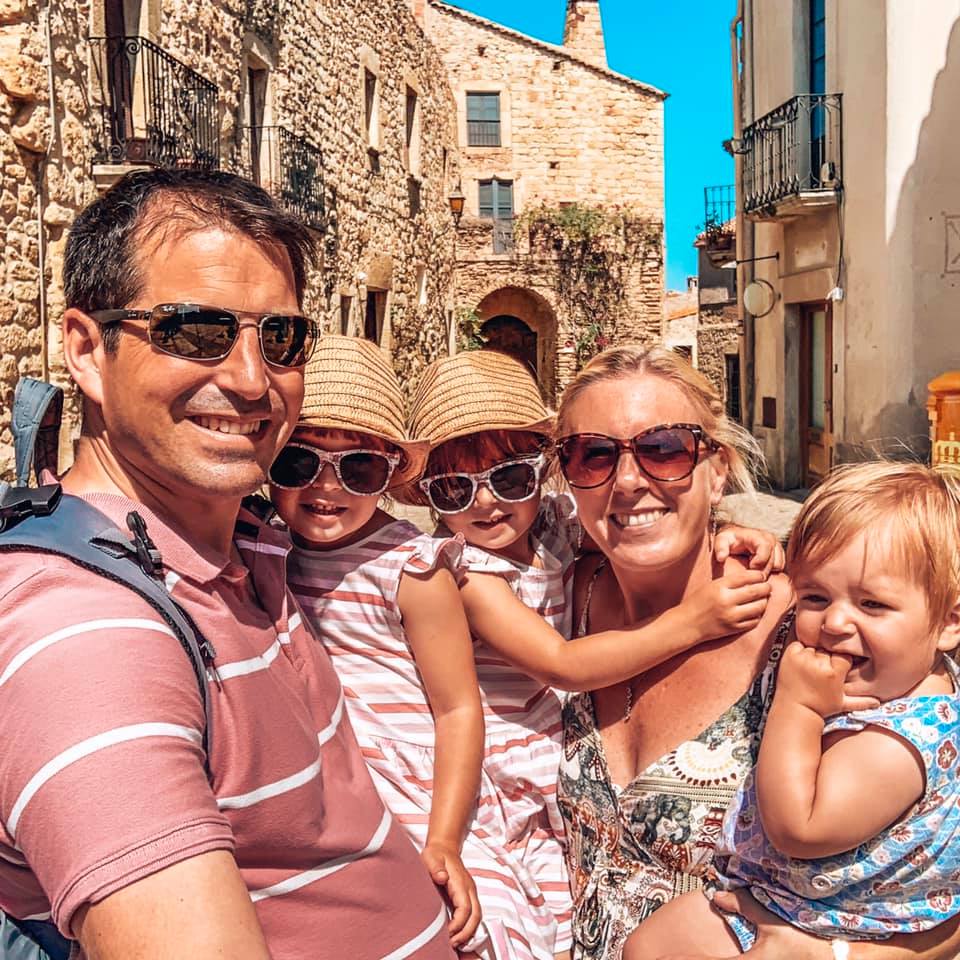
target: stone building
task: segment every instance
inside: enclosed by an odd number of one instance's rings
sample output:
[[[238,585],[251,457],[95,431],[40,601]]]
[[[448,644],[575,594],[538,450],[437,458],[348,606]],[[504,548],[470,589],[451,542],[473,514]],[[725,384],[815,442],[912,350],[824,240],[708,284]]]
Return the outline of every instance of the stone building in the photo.
[[[598,0],[568,0],[563,46],[543,42],[438,0],[414,0],[414,7],[445,62],[456,102],[457,132],[465,212],[458,231],[454,303],[468,334],[522,356],[537,373],[551,400],[583,361],[608,341],[659,339],[663,293],[663,103],[665,93],[608,69]]]
[[[448,348],[454,233],[447,195],[457,181],[456,110],[442,61],[404,0],[282,0],[1,0],[0,11],[0,230],[4,245],[0,292],[0,476],[10,476],[12,458],[9,407],[16,378],[23,373],[66,381],[57,330],[63,304],[60,270],[66,230],[78,210],[128,169],[145,164],[226,168],[250,175],[316,229],[323,260],[311,281],[306,307],[326,329],[366,335],[392,353],[398,371],[412,387],[422,366]],[[73,399],[67,411],[75,435],[77,410]]]
[[[741,363],[740,348],[742,329],[739,315],[736,262],[736,230],[734,186],[705,187],[705,228],[698,236],[694,244],[698,257],[698,285],[697,366],[711,381],[724,399],[728,415],[737,421],[741,421]]]
[[[833,463],[882,453],[923,457],[929,448],[925,404],[928,382],[945,370],[960,368],[960,168],[955,160],[960,146],[960,2],[943,0],[923,5],[923,14],[897,0],[807,0],[783,4],[741,0],[732,31],[738,65],[733,71],[737,184],[737,240],[741,290],[756,278],[770,286],[766,316],[744,315],[744,416],[764,447],[773,481],[784,488],[814,483]]]

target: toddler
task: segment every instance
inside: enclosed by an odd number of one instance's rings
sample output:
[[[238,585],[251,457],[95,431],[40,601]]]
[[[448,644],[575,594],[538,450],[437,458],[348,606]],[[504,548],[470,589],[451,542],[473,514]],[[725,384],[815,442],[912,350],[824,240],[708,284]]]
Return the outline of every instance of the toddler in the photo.
[[[475,657],[486,722],[484,777],[499,800],[479,806],[478,826],[496,843],[527,897],[528,907],[506,933],[527,939],[529,950],[515,955],[541,957],[569,949],[571,900],[562,851],[563,824],[556,802],[561,730],[560,699],[555,690],[591,690],[629,679],[692,645],[754,627],[762,615],[769,592],[765,571],[750,570],[716,581],[688,601],[648,625],[570,640],[573,562],[581,537],[572,499],[563,494],[540,496],[554,428],[534,380],[518,360],[486,349],[438,361],[426,371],[413,405],[410,434],[431,444],[425,477],[401,496],[429,504],[441,521],[438,536],[460,535],[466,540],[460,589],[475,641]],[[759,551],[754,559],[763,567],[774,549],[773,537],[729,532],[718,537],[717,550],[728,551],[744,538]],[[474,874],[483,899],[485,878]]]
[[[408,522],[395,520],[377,507],[383,493],[417,475],[422,468],[424,448],[405,439],[403,398],[394,373],[382,351],[367,340],[327,335],[320,341],[305,373],[305,396],[298,428],[269,471],[271,500],[294,540],[288,563],[289,585],[341,678],[347,712],[374,781],[386,806],[411,836],[435,882],[443,887],[454,909],[449,928],[453,947],[467,947],[481,919],[474,883],[462,861],[461,846],[473,817],[480,780],[483,722],[469,634],[453,573],[459,562],[461,543],[427,537]],[[470,865],[496,858],[477,840]],[[494,916],[503,904],[484,904]]]
[[[746,887],[762,905],[795,927],[833,942],[836,957],[848,956],[848,942],[927,930],[960,913],[960,781],[957,760],[960,743],[960,703],[956,667],[948,655],[960,642],[960,480],[918,464],[874,463],[837,469],[808,499],[796,521],[787,549],[787,567],[796,590],[795,639],[784,652],[755,770],[745,782],[727,814],[716,857],[717,888]],[[632,936],[623,955],[629,960],[684,953],[720,958],[751,947],[756,931],[742,916],[714,911],[702,893],[694,891],[663,907]]]

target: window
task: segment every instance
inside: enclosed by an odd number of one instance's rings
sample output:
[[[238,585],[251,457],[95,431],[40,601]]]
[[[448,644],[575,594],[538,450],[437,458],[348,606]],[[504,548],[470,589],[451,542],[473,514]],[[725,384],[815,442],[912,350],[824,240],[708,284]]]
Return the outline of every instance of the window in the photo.
[[[249,141],[249,178],[267,189],[271,189],[271,164],[272,158],[264,123],[267,95],[268,71],[258,62],[248,57],[246,72],[246,87],[244,96],[243,107]]]
[[[364,337],[379,345],[382,335],[387,293],[385,290],[372,290],[367,291],[364,319]]]
[[[501,220],[512,219],[514,214],[513,201],[513,182],[504,180],[493,179],[479,181],[479,196],[478,209],[480,217]]]
[[[826,25],[825,0],[809,0],[810,22],[810,38],[809,59],[810,63],[809,94],[821,96],[826,93]],[[826,154],[826,131],[827,125],[826,108],[822,102],[812,102],[810,115],[811,167],[811,178],[814,184],[819,183]]]
[[[408,86],[406,90],[405,105],[405,143],[404,157],[407,170],[412,176],[420,177],[420,108],[418,95],[416,91]]]
[[[501,145],[500,115],[500,93],[466,93],[468,146],[497,147]]]
[[[693,365],[693,349],[691,345],[681,344],[682,345],[677,345],[672,348],[674,352],[683,358],[688,364]]]
[[[349,335],[350,331],[350,322],[353,298],[351,295],[340,294],[340,331],[342,335]]]
[[[826,23],[825,0],[810,0],[810,82],[809,93],[814,94],[824,94],[826,90]]]
[[[379,122],[378,118],[379,106],[378,76],[368,68],[364,68],[364,93],[365,123],[368,145],[371,149],[379,150]]]
[[[740,365],[739,356],[735,354],[726,354],[725,359],[726,412],[729,419],[739,423],[741,418],[740,395]]]

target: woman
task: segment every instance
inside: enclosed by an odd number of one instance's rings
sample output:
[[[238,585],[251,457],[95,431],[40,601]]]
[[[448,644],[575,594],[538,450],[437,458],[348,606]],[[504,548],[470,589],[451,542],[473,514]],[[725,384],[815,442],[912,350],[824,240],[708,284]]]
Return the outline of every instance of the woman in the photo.
[[[775,577],[770,601],[759,625],[748,633],[695,647],[625,684],[571,697],[564,710],[564,749],[560,777],[560,804],[567,826],[568,857],[574,898],[575,958],[617,960],[629,933],[662,903],[697,885],[708,867],[725,809],[756,756],[759,732],[775,678],[775,666],[790,626],[791,591],[786,577]],[[663,348],[620,347],[598,355],[566,390],[558,415],[558,450],[561,467],[575,496],[582,525],[603,556],[587,555],[578,562],[575,586],[578,633],[605,630],[658,615],[720,573],[710,551],[715,512],[725,491],[752,489],[752,465],[758,459],[756,441],[724,416],[722,403],[706,380],[677,355]],[[832,945],[775,922],[740,892],[736,909],[759,921],[761,932],[752,957],[832,958]],[[951,957],[960,945],[956,924],[902,939],[851,945],[850,958]]]

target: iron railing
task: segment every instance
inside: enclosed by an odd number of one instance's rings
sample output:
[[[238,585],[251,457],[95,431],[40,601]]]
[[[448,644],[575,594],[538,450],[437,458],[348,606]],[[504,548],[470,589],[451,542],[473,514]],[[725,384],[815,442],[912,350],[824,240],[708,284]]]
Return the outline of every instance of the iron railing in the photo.
[[[246,7],[244,21],[245,27],[256,34],[268,44],[273,44],[278,32],[280,9],[280,0],[246,0]]]
[[[708,232],[718,232],[727,223],[735,217],[736,211],[736,200],[735,185],[704,187],[704,196],[705,212],[704,229]]]
[[[325,224],[324,181],[323,155],[320,149],[304,138],[297,136],[282,125],[244,127],[242,159],[243,172],[275,197],[285,210],[299,217],[308,225],[316,229],[323,229]]]
[[[501,146],[500,120],[482,120],[467,120],[468,146]]]
[[[743,173],[743,202],[745,213],[761,210],[787,198],[810,192],[836,192],[841,183],[842,167],[842,95],[838,94],[799,95],[778,107],[745,129],[739,149],[744,156]]]
[[[101,132],[94,163],[142,163],[165,167],[181,167],[211,170],[219,167],[218,87],[144,37],[91,37],[95,75],[98,82]]]
[[[515,248],[514,227],[514,221],[511,219],[493,219],[493,254],[513,253]]]

